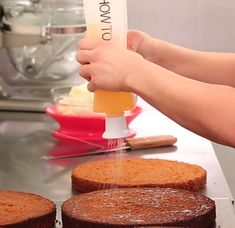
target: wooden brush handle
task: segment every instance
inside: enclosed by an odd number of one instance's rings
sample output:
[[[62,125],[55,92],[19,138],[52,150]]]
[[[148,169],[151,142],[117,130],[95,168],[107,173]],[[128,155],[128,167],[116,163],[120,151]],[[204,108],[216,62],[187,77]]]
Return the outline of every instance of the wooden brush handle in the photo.
[[[149,136],[145,137],[129,138],[125,140],[126,144],[130,147],[131,150],[144,149],[151,148],[155,148],[167,146],[171,146],[175,144],[177,142],[177,138],[174,137],[170,135],[161,135],[157,136]]]

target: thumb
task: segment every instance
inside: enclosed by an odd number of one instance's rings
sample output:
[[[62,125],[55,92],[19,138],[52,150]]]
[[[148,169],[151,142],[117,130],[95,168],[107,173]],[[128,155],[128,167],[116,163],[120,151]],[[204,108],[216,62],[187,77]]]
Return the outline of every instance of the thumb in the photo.
[[[130,30],[127,35],[127,45],[128,49],[134,51],[134,52],[138,52],[138,48],[139,50],[142,43],[144,40],[146,34],[137,30]]]

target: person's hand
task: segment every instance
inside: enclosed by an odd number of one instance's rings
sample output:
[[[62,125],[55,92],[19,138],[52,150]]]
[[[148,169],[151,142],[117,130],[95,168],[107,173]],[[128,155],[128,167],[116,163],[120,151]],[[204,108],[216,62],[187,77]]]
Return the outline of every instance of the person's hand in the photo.
[[[149,35],[141,31],[135,30],[129,30],[127,34],[127,43],[128,49],[132,50],[141,54],[145,53],[144,52],[144,48],[143,46],[149,38],[152,38]]]
[[[131,82],[132,78],[133,72],[139,71],[139,69],[142,64],[143,58],[139,54],[127,49],[108,42],[103,41],[99,41],[86,38],[80,41],[79,46],[79,50],[76,57],[77,60],[81,65],[79,69],[79,74],[84,78],[89,81],[88,90],[93,92],[98,89],[110,91],[129,91],[129,86]]]
[[[154,59],[156,59],[156,55],[160,53],[153,52],[154,43],[154,39],[149,35],[146,33],[136,30],[130,30],[127,35],[127,43],[128,49],[138,53],[148,60],[151,61]],[[156,43],[156,38],[155,41]]]

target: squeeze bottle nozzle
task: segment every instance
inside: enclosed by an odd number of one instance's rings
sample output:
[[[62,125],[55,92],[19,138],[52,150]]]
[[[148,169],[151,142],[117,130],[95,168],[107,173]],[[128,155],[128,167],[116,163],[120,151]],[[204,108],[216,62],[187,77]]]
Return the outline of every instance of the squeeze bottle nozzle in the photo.
[[[128,128],[127,126],[126,119],[124,116],[119,116],[121,117],[106,117],[105,122],[105,131],[103,135],[103,138],[109,139],[124,138],[130,136],[131,132]]]

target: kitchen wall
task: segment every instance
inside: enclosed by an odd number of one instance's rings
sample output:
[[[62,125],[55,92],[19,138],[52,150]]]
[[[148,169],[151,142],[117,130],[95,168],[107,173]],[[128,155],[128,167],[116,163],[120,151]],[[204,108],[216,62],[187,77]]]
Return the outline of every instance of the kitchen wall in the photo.
[[[128,0],[129,26],[130,29],[139,29],[149,33],[154,36],[183,46],[200,50],[215,51],[235,52],[235,0],[147,0],[143,1],[135,0]],[[233,195],[235,198],[235,177],[234,173],[235,161],[235,149],[216,144],[213,145]]]
[[[129,28],[133,28],[140,29],[162,39],[170,41],[189,47],[206,50],[223,51],[235,51],[235,0],[148,0],[144,1],[134,0],[128,0],[129,24]]]

